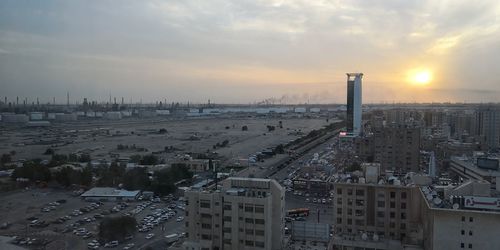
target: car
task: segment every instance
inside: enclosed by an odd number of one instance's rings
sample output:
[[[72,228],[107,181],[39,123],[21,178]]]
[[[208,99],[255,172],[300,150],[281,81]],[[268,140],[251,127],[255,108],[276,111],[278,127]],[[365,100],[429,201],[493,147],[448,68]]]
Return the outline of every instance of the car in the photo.
[[[310,200],[311,199],[307,198],[306,197],[305,202],[310,202]]]
[[[103,246],[106,248],[111,248],[115,247],[119,245],[118,241],[112,241],[107,243]]]
[[[128,244],[122,249],[127,250],[131,249],[136,245],[134,243],[130,243]]]
[[[134,238],[132,235],[128,235],[130,236],[126,236],[125,239],[126,240],[130,240]]]
[[[294,219],[297,221],[305,221],[305,218],[303,217],[298,217]]]
[[[151,234],[146,235],[145,239],[146,237],[146,239],[150,239],[154,237],[156,235],[153,233],[149,233]]]
[[[183,216],[179,216],[176,220],[178,222],[180,222],[184,220],[184,217]]]

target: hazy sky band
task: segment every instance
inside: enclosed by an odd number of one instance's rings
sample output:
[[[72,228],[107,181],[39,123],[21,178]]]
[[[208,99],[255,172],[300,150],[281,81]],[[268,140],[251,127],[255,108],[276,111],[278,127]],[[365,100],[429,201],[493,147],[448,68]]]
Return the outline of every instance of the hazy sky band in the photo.
[[[345,72],[360,71],[364,73],[364,98],[367,102],[418,101],[462,101],[475,102],[500,101],[500,72],[498,68],[500,60],[500,3],[495,1],[269,1],[51,1],[0,1],[0,96],[22,96],[51,100],[53,96],[63,100],[68,90],[75,99],[85,97],[106,101],[110,94],[127,99],[165,99],[169,101],[184,101],[203,102],[209,99],[219,102],[244,103],[273,97],[288,102],[304,102],[337,103],[345,101]],[[432,71],[435,79],[428,87],[417,87],[407,82],[407,71],[420,68]]]

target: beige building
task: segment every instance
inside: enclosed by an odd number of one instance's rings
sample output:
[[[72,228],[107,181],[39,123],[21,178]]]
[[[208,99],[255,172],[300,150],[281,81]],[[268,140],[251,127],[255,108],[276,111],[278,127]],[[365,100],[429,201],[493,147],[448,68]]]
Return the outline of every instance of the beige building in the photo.
[[[274,250],[283,249],[284,225],[284,201],[285,191],[275,180],[254,178],[240,178],[232,177],[222,181],[222,187],[218,190],[196,191],[186,191],[185,196],[187,201],[186,214],[186,226],[187,238],[184,244],[184,250],[199,250],[238,249],[259,250],[263,249]]]
[[[418,193],[418,188],[411,186],[406,186],[383,183],[361,183],[355,180],[353,183],[341,182],[335,184],[334,187],[336,195],[334,203],[334,244],[337,249],[403,249],[403,245],[418,247],[421,243],[421,237],[419,237],[419,227],[420,215],[418,210],[412,209],[418,201],[415,197]]]
[[[478,249],[482,250],[491,249],[500,249],[500,240],[498,237],[500,234],[500,210],[497,205],[480,205],[491,203],[495,204],[500,204],[500,198],[496,197],[472,196],[464,196],[475,198],[477,202],[483,200],[483,202],[478,204],[479,208],[473,208],[473,205],[453,203],[449,200],[441,201],[428,195],[434,191],[430,188],[424,187],[419,194],[420,204],[420,208],[424,234],[424,249],[430,250],[451,249]],[[472,195],[474,190],[469,190]]]

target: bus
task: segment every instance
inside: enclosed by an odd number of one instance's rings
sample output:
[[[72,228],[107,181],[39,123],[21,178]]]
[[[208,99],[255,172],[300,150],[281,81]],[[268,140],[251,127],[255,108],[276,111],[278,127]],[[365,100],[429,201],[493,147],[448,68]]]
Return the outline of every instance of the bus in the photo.
[[[308,216],[310,212],[310,209],[308,208],[295,208],[297,209],[292,209],[287,211],[287,216],[292,217],[297,217]]]

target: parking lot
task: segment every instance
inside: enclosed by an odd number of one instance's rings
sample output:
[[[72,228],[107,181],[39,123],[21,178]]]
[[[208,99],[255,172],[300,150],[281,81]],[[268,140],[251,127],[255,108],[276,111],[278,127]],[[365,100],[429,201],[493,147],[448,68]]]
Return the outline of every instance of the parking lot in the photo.
[[[35,249],[44,246],[48,249],[95,249],[107,247],[121,249],[139,249],[153,242],[161,241],[167,235],[175,234],[181,237],[184,230],[184,224],[182,216],[184,207],[182,202],[162,199],[132,202],[85,202],[76,194],[70,191],[49,189],[33,189],[6,193],[0,206],[0,223],[2,227],[0,234],[14,237],[13,243],[18,245]],[[135,218],[139,225],[136,233],[127,238],[126,242],[98,242],[98,226],[101,219],[107,216],[116,216],[118,215],[129,215]]]

